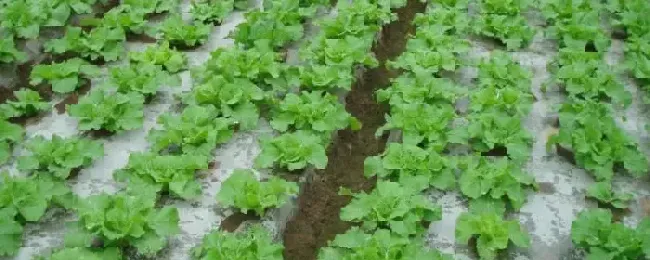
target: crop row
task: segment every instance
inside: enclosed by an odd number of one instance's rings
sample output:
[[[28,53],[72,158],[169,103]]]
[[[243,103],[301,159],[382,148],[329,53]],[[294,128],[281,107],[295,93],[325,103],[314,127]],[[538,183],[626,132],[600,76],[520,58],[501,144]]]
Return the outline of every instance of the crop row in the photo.
[[[245,23],[238,26],[232,36],[237,44],[234,48],[219,49],[213,52],[207,64],[192,71],[196,84],[190,92],[182,95],[183,110],[180,115],[164,114],[157,120],[163,128],[151,130],[147,138],[151,142],[150,152],[132,154],[126,167],[114,173],[114,179],[128,183],[126,189],[113,195],[103,194],[80,199],[73,195],[62,181],[104,154],[101,142],[76,137],[68,138],[53,136],[51,140],[36,136],[24,143],[29,155],[19,157],[17,166],[30,177],[6,177],[1,192],[7,201],[2,201],[7,239],[0,249],[0,254],[14,254],[21,244],[23,224],[40,220],[48,207],[55,205],[74,210],[79,217],[78,225],[68,227],[64,248],[52,254],[51,259],[77,258],[90,259],[121,259],[124,252],[134,251],[139,254],[153,256],[166,246],[169,236],[178,233],[178,213],[175,207],[157,208],[158,199],[163,192],[184,199],[191,199],[202,193],[195,177],[195,171],[207,169],[210,155],[217,145],[229,141],[235,129],[255,129],[259,116],[259,106],[271,104],[299,78],[298,71],[282,63],[283,55],[273,51],[301,38],[304,19],[314,16],[322,1],[279,0],[264,4],[266,10],[249,12]],[[219,21],[236,6],[242,7],[241,3],[231,1],[230,6],[224,3],[210,10],[201,9],[199,1],[193,4],[193,15],[202,17],[190,25],[185,24],[174,11],[163,24],[161,42],[143,52],[129,54],[131,63],[126,66],[111,68],[108,83],[93,89],[76,104],[66,106],[67,113],[79,120],[78,130],[113,134],[142,127],[144,105],[155,96],[160,87],[177,85],[178,79],[174,73],[187,68],[186,58],[173,47],[191,47],[206,41],[210,28],[205,17],[218,17]],[[288,196],[297,193],[297,185],[274,177],[267,182],[259,182],[251,170],[236,170],[232,178],[227,180],[217,198],[224,206],[234,206],[246,211],[250,209],[262,215],[265,209],[282,204]],[[56,93],[68,93],[99,73],[97,67],[78,57],[59,63],[34,66],[31,77],[33,85],[48,82]],[[57,52],[71,52],[90,60],[101,59],[108,61],[119,57],[125,38],[95,40],[99,45],[73,38],[77,27],[70,27],[63,38],[50,41],[55,43],[89,43],[90,53],[62,47]],[[50,108],[32,89],[15,92],[16,100],[3,105],[1,113],[11,120],[36,114]],[[196,258],[213,257],[214,252],[229,251],[212,244],[216,236],[239,243],[251,243],[235,235],[216,233],[207,236],[205,244],[194,253]],[[21,127],[3,120],[6,147],[6,160],[11,156],[10,145],[17,145],[24,134]],[[291,127],[295,124],[308,125],[311,118],[291,122],[291,113],[303,112],[302,106],[289,104],[293,100],[286,98],[287,116],[278,111],[277,126]],[[150,0],[146,14],[176,10],[178,3]],[[108,14],[103,19],[93,20],[96,26],[89,30],[124,31],[134,29],[126,25],[111,27]],[[129,5],[128,1],[108,11],[120,12],[126,17],[139,15],[142,10]],[[323,98],[322,104],[331,104],[335,98],[316,92],[303,100]],[[321,123],[322,132],[330,128],[329,122]],[[263,251],[277,256],[282,250]],[[276,22],[276,28],[267,26]],[[314,144],[322,145],[319,138]],[[175,35],[172,39],[163,35]],[[111,50],[103,49],[111,44]]]
[[[639,69],[635,66],[643,55],[640,49],[634,50],[634,44],[641,35],[636,35],[642,27],[634,28],[635,24],[643,23],[643,10],[648,10],[650,6],[646,1],[610,1],[606,7],[595,1],[581,1],[569,6],[560,1],[548,1],[541,7],[548,24],[547,33],[559,41],[560,45],[559,55],[548,65],[553,75],[550,84],[559,86],[568,96],[559,109],[559,132],[548,139],[547,147],[556,146],[558,153],[563,153],[570,157],[577,165],[585,169],[594,176],[597,182],[586,189],[586,196],[596,199],[602,208],[583,210],[573,222],[571,236],[575,246],[585,248],[589,259],[632,259],[650,255],[647,249],[647,244],[650,240],[650,219],[644,219],[635,230],[613,220],[610,208],[627,208],[632,195],[613,191],[611,183],[615,170],[623,170],[637,177],[645,176],[649,171],[647,158],[639,149],[636,141],[626,134],[624,130],[618,127],[613,115],[614,107],[625,108],[632,102],[632,96],[624,87],[617,74],[605,61],[605,54],[609,48],[611,40],[600,24],[599,19],[607,7],[615,13],[614,27],[624,25],[629,38],[626,44],[626,62],[632,70]]]

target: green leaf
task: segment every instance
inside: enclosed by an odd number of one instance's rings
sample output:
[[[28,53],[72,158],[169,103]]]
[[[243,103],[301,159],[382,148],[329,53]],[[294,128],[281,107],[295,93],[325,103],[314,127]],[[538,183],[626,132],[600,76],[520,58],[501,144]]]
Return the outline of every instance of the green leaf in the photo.
[[[42,111],[46,111],[50,109],[51,105],[47,102],[42,101],[40,96],[38,92],[28,89],[22,89],[12,92],[16,100],[7,100],[5,104],[0,104],[0,117],[11,118],[15,117],[32,116],[37,114]]]
[[[298,95],[291,93],[287,94],[283,100],[274,109],[273,118],[270,123],[273,128],[284,133],[290,126],[292,130],[312,130],[316,132],[322,132],[326,137],[335,131],[348,127],[351,117],[344,107],[338,100],[336,96],[320,91],[315,91],[311,92],[303,91]]]
[[[56,135],[53,135],[50,141],[41,136],[37,136],[29,140],[25,145],[31,155],[19,157],[18,164],[18,169],[31,171],[38,170],[49,172],[53,174],[55,178],[63,180],[67,179],[71,171],[75,169],[90,165],[95,160],[104,156],[104,150],[102,142],[76,138],[63,138]]]
[[[52,83],[52,91],[59,93],[66,93],[74,91],[81,86],[81,83],[88,81],[93,77],[98,76],[100,72],[98,67],[94,66],[83,60],[78,58],[73,58],[60,63],[53,63],[49,65],[36,65],[32,70],[30,76],[30,85],[37,85],[44,81]]]
[[[150,228],[152,228],[158,236],[162,236],[162,237],[174,235],[180,232],[180,229],[178,225],[179,219],[178,211],[176,208],[168,207],[164,207],[158,211],[153,213],[149,215],[147,222]]]
[[[166,20],[164,20],[158,29],[159,31],[158,39],[168,41],[172,46],[187,47],[194,47],[202,44],[207,41],[212,29],[210,25],[199,22],[195,22],[191,24],[187,24],[182,18],[181,15],[174,13],[169,16]]]
[[[15,255],[18,251],[22,245],[22,241],[23,227],[21,224],[14,220],[14,216],[17,214],[15,209],[9,208],[0,208],[0,256],[8,256]]]
[[[165,41],[157,45],[149,47],[142,52],[129,52],[129,60],[137,65],[145,64],[158,65],[164,67],[162,68],[171,73],[176,73],[187,68],[187,57],[185,53],[177,51],[175,48],[170,48],[170,43]]]

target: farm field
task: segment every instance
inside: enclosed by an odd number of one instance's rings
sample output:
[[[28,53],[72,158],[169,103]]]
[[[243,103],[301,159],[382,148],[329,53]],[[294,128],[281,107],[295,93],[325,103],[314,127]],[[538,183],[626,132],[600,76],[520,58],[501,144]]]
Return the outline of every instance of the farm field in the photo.
[[[553,260],[650,259],[650,120],[650,17],[650,2],[639,0],[367,0],[341,1],[315,0],[0,0],[0,211],[0,259],[320,259],[510,259]]]

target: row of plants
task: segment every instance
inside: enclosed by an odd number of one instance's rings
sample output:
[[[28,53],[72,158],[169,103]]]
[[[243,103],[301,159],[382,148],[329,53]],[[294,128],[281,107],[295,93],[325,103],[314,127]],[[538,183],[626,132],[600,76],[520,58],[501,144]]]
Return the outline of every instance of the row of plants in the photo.
[[[531,72],[522,68],[505,53],[496,51],[478,63],[478,85],[470,94],[461,86],[442,76],[474,62],[462,59],[470,49],[470,43],[463,38],[472,31],[467,27],[467,3],[460,1],[451,1],[429,6],[426,13],[415,17],[416,33],[407,43],[406,51],[388,65],[403,72],[388,88],[377,92],[378,101],[390,104],[390,114],[386,116],[386,125],[378,130],[378,136],[388,130],[397,131],[401,136],[401,143],[390,143],[383,154],[367,158],[365,165],[366,176],[378,176],[378,188],[369,195],[357,194],[351,204],[342,210],[342,216],[360,212],[351,206],[362,201],[370,201],[365,197],[375,197],[374,204],[368,203],[377,212],[386,213],[379,225],[389,229],[395,233],[419,241],[429,222],[441,219],[440,208],[427,202],[422,193],[430,188],[445,191],[458,190],[469,199],[469,211],[458,217],[456,225],[456,241],[461,244],[475,243],[480,259],[495,259],[511,243],[520,247],[529,247],[530,238],[517,221],[504,219],[506,209],[519,210],[525,202],[528,192],[537,188],[534,178],[522,170],[529,157],[533,138],[521,127],[534,101],[531,91]],[[456,101],[464,97],[469,97],[468,113],[462,118],[456,108]],[[380,186],[393,185],[409,191],[410,197],[397,192],[381,194]],[[393,197],[410,198],[396,203],[387,203],[395,207],[383,209],[384,201],[394,201]],[[368,219],[364,219],[362,228],[375,228],[378,224]],[[469,155],[457,155],[460,147],[470,148]]]
[[[179,232],[177,208],[156,206],[163,191],[189,200],[200,193],[200,186],[194,178],[195,171],[208,168],[209,143],[215,146],[232,136],[233,119],[217,117],[216,108],[211,106],[190,106],[178,117],[163,115],[159,121],[169,129],[153,130],[150,136],[154,152],[131,154],[127,167],[114,173],[117,180],[128,181],[127,189],[113,195],[103,194],[77,199],[62,182],[103,155],[103,147],[100,142],[75,137],[64,138],[54,135],[50,140],[39,136],[28,140],[25,146],[30,155],[18,157],[17,168],[31,176],[26,178],[7,176],[2,186],[3,210],[6,214],[7,240],[1,247],[0,254],[9,255],[16,253],[21,244],[23,224],[40,220],[48,206],[56,205],[73,210],[79,215],[79,220],[68,227],[64,248],[53,253],[49,259],[81,258],[86,259],[122,259],[125,252],[131,250],[139,254],[152,256],[166,246],[169,237]],[[142,127],[143,105],[154,97],[160,87],[178,85],[178,77],[172,74],[186,68],[187,62],[184,54],[169,46],[174,40],[164,39],[144,51],[129,53],[130,63],[125,66],[110,68],[108,83],[92,90],[76,104],[67,106],[67,113],[79,119],[79,130],[86,131],[100,130],[115,133]],[[30,84],[36,85],[46,82],[51,85],[54,92],[65,93],[73,91],[83,84],[90,84],[89,79],[100,74],[97,67],[82,59],[75,58],[49,65],[36,65],[32,70]],[[89,20],[98,28],[110,25],[113,18],[125,23],[133,14],[149,14],[175,10],[178,3],[159,1],[123,1],[120,5],[110,11],[100,20]],[[38,92],[26,89],[15,92],[16,101],[9,101],[1,107],[3,119],[28,116],[50,108],[49,103],[41,101]],[[3,121],[3,129],[11,130],[3,139],[3,156],[10,157],[4,150],[19,141],[23,134],[22,127]],[[77,41],[66,35],[59,43]],[[110,15],[113,11],[124,15],[118,19]],[[277,181],[267,191],[276,191]],[[80,54],[85,58],[100,57]],[[267,195],[263,203],[269,203]],[[184,40],[192,37],[179,36]],[[142,13],[142,8],[150,10]]]
[[[622,34],[625,38],[624,57],[625,55],[625,66],[630,75],[636,79],[644,95],[644,103],[650,103],[650,51],[648,47],[650,40],[650,27],[649,29],[650,19],[646,15],[650,10],[650,4],[645,1],[636,0],[626,1],[613,1],[608,1],[608,10],[611,14],[612,18],[611,22],[614,32]]]
[[[562,1],[547,1],[541,7],[548,24],[547,33],[559,41],[560,47],[558,55],[548,66],[552,74],[550,84],[558,86],[566,95],[566,101],[559,107],[559,132],[549,137],[547,145],[549,149],[555,147],[559,153],[569,156],[571,160],[594,176],[596,182],[586,189],[586,196],[595,199],[601,208],[583,210],[572,223],[571,239],[576,247],[585,249],[588,259],[634,259],[648,255],[647,246],[650,242],[650,233],[647,229],[648,219],[643,220],[636,229],[625,226],[620,222],[613,219],[610,209],[626,209],[633,198],[632,194],[615,191],[612,187],[614,172],[626,172],[640,178],[648,173],[648,162],[646,156],[639,150],[637,142],[618,126],[614,117],[614,108],[627,108],[632,103],[632,96],[624,87],[616,71],[605,62],[605,56],[611,41],[604,29],[600,27],[599,18],[608,8],[621,11],[615,15],[614,30],[622,24],[634,24],[646,18],[640,18],[632,23],[631,17],[641,15],[643,5],[647,8],[648,4],[637,1],[609,1],[607,6],[595,1],[581,1],[572,5],[568,5]],[[632,25],[627,33],[630,40],[634,39],[634,30]],[[626,63],[634,62],[635,58],[629,58]],[[635,6],[635,10],[624,9]],[[627,11],[623,16],[623,10]]]

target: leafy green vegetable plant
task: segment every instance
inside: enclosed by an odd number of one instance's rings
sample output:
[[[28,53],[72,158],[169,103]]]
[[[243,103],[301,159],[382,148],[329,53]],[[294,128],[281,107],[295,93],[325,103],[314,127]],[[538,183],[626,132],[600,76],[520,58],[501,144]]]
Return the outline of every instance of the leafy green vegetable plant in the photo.
[[[508,50],[516,50],[525,47],[529,45],[535,33],[534,29],[528,26],[525,18],[519,15],[511,16],[513,15],[491,14],[482,14],[482,16],[477,20],[475,28],[475,33],[498,39],[500,41],[505,45]],[[506,1],[501,1],[505,3]]]
[[[498,259],[497,254],[502,250],[507,248],[510,242],[519,247],[528,247],[530,244],[530,237],[521,227],[519,223],[515,220],[510,221],[504,220],[501,216],[505,210],[503,205],[495,207],[499,209],[484,210],[490,206],[482,205],[474,205],[469,212],[462,213],[456,220],[456,242],[467,245],[470,239],[476,238],[476,249],[481,259],[489,260]]]
[[[159,29],[158,39],[168,41],[173,46],[186,48],[198,46],[206,42],[211,32],[211,26],[200,22],[194,22],[191,24],[186,23],[179,14],[172,14],[164,21],[162,23]]]
[[[110,69],[109,87],[115,87],[118,92],[127,94],[132,92],[141,94],[146,97],[152,97],[157,93],[158,89],[164,86],[174,87],[180,85],[180,78],[177,76],[169,74],[167,71],[163,70],[162,66],[144,63],[146,64],[131,64],[128,66],[117,66]]]
[[[562,49],[557,61],[557,68],[553,68],[555,71],[555,81],[563,86],[571,99],[588,99],[598,101],[607,101],[624,106],[629,105],[632,101],[632,95],[626,90],[613,71],[604,61],[603,57],[597,53],[588,53],[581,51],[576,51],[569,49]]]
[[[586,51],[588,46],[593,46],[597,52],[605,53],[611,44],[611,40],[600,25],[600,14],[597,12],[579,12],[577,13],[572,13],[571,16],[549,27],[546,32],[546,36],[551,39],[557,39],[560,43],[560,47],[566,47],[577,50]]]
[[[597,200],[602,203],[610,205],[615,208],[623,209],[628,208],[629,201],[634,198],[633,194],[629,193],[623,193],[613,192],[611,183],[606,181],[594,183],[586,189],[586,196]]]
[[[208,169],[208,158],[204,156],[193,156],[189,155],[173,156],[162,156],[151,153],[131,153],[129,157],[129,162],[124,168],[115,172],[113,177],[120,181],[128,181],[129,185],[134,182],[137,185],[147,185],[158,192],[165,191],[184,199],[191,199],[195,198],[201,194],[201,187],[195,178],[195,172],[198,170]]]
[[[279,260],[283,260],[283,246],[279,243],[274,243],[270,233],[262,225],[254,225],[241,232],[232,233],[217,230],[212,232],[204,237],[202,244],[194,249],[192,255],[194,259],[200,260],[223,259],[241,260],[254,259]]]
[[[224,19],[234,10],[234,0],[193,0],[191,3],[191,7],[190,12],[194,20],[198,22],[205,23],[221,24]]]
[[[168,12],[172,12],[178,9],[181,3],[177,0],[123,0],[120,6],[129,12],[149,14],[154,14]]]
[[[316,38],[306,47],[300,49],[300,55],[302,59],[311,63],[333,66],[350,67],[357,65],[364,65],[372,68],[378,66],[378,62],[372,54],[371,49],[372,45],[370,41],[367,41],[362,38],[358,38],[351,36],[347,36],[346,38],[340,39]]]
[[[346,111],[344,106],[339,102],[336,96],[322,91],[315,91],[311,92],[303,91],[298,95],[291,93],[287,94],[283,100],[276,106],[273,114],[273,118],[270,123],[273,128],[278,131],[285,132],[290,129],[311,130],[328,135],[334,131],[346,128],[352,122],[356,120]]]
[[[484,157],[468,157],[460,163],[462,169],[462,173],[458,181],[462,193],[466,196],[472,199],[476,199],[486,196],[492,199],[507,201],[514,210],[519,210],[523,205],[527,198],[527,192],[532,189],[537,189],[537,185],[533,177],[522,170],[521,164],[512,161],[506,158],[491,159]]]
[[[57,179],[64,180],[68,178],[73,170],[90,165],[95,160],[104,156],[104,148],[102,142],[73,137],[69,138],[65,138],[55,135],[49,140],[42,136],[37,136],[30,139],[26,142],[25,147],[30,153],[30,155],[18,157],[18,169],[32,172],[37,171],[43,171],[51,173]]]
[[[245,214],[250,210],[254,211],[258,216],[264,216],[266,209],[280,207],[287,202],[290,196],[294,196],[298,194],[298,185],[293,182],[288,182],[280,178],[273,176],[265,181],[259,181],[252,170],[235,169],[228,179],[224,181],[218,194],[217,199],[222,206],[229,207],[235,207]]]
[[[474,151],[481,152],[488,152],[505,148],[508,157],[519,162],[524,162],[529,158],[533,140],[531,135],[527,130],[522,127],[522,119],[519,117],[513,117],[502,112],[494,111],[487,111],[480,113],[476,113],[470,114],[468,118],[469,122],[469,126],[458,129],[458,132],[462,132],[459,136],[464,136],[466,131],[469,143]]]
[[[479,72],[478,79],[478,87],[481,88],[491,87],[502,88],[513,88],[526,93],[531,93],[531,86],[532,72],[522,66],[511,58],[507,53],[500,51],[494,51],[489,58],[484,59],[479,62],[478,67]]]
[[[83,19],[82,25],[89,25],[99,27],[115,28],[135,34],[144,34],[151,37],[155,36],[154,27],[150,26],[147,22],[145,13],[134,11],[129,11],[128,7],[122,4],[108,11],[100,18]]]
[[[90,247],[94,241],[100,241],[104,247],[123,247],[130,246],[135,248],[139,254],[151,257],[164,248],[168,241],[169,236],[179,233],[179,217],[177,209],[172,207],[166,207],[159,209],[155,208],[156,195],[142,189],[136,194],[122,192],[112,195],[103,194],[95,195],[81,199],[76,209],[79,218],[77,230],[66,234],[66,244],[71,247]]]
[[[192,71],[192,76],[200,83],[205,83],[214,78],[222,77],[230,81],[234,81],[238,79],[246,79],[258,84],[263,85],[266,79],[274,79],[280,77],[283,70],[287,67],[284,63],[280,54],[262,46],[258,46],[250,49],[246,49],[240,45],[230,48],[219,48],[211,53],[210,59],[202,66]]]
[[[248,48],[261,44],[267,45],[272,49],[278,49],[286,45],[290,42],[300,39],[303,35],[302,15],[298,11],[300,0],[274,0],[269,2],[270,8],[266,8],[259,10],[250,11],[245,14],[245,22],[238,25],[236,29],[232,32],[230,37],[234,39],[236,43],[241,44]]]
[[[0,104],[0,118],[11,118],[36,115],[40,112],[49,110],[52,106],[47,102],[42,101],[40,96],[38,92],[28,89],[21,89],[13,92],[13,96],[15,97],[15,100],[7,100],[5,104]]]
[[[640,79],[647,82],[650,78],[650,43],[647,41],[650,37],[650,33],[649,36],[640,37],[634,36],[626,39],[625,46],[625,64],[628,69],[634,78]],[[646,93],[646,101],[649,100],[648,96]],[[650,93],[646,87],[645,89],[647,93]]]
[[[396,104],[391,107],[390,115],[386,115],[386,124],[376,131],[376,136],[381,136],[385,131],[392,130],[401,130],[403,143],[416,145],[422,143],[433,148],[439,152],[448,144],[451,123],[455,115],[454,107],[444,104],[440,105],[418,104]]]
[[[474,113],[480,113],[486,111],[501,111],[511,116],[524,117],[529,114],[534,101],[534,97],[531,93],[522,91],[511,87],[500,88],[489,86],[473,91],[470,95],[470,111]]]
[[[650,219],[646,218],[638,225],[636,230],[626,226],[622,223],[613,223],[611,211],[604,209],[587,209],[579,214],[577,218],[572,222],[571,233],[571,237],[574,245],[581,248],[585,248],[588,253],[586,259],[611,259],[615,260],[632,259],[639,259],[650,254]]]
[[[467,3],[461,4],[459,2],[458,6],[463,8],[439,8],[432,5],[429,6],[425,13],[417,13],[413,21],[413,23],[420,28],[426,28],[433,25],[443,27],[448,34],[453,35],[463,35],[469,31],[471,25],[467,10]]]
[[[422,74],[427,73],[437,73],[442,70],[450,71],[454,71],[464,63],[460,60],[460,56],[468,51],[470,47],[469,42],[454,35],[447,34],[446,27],[439,25],[432,25],[425,27],[419,27],[416,32],[415,37],[407,41],[406,50],[394,61],[388,63],[391,67]]]
[[[168,42],[163,42],[157,45],[148,47],[144,52],[130,52],[129,57],[132,63],[138,65],[149,64],[162,66],[163,69],[171,73],[176,73],[187,68],[187,58],[185,53],[177,51],[176,49],[170,47]]]
[[[169,149],[169,153],[174,154],[180,153],[190,155],[194,155],[209,156],[214,148],[219,144],[225,143],[232,138],[234,130],[231,126],[235,123],[229,118],[220,117],[215,107],[210,105],[202,106],[193,105],[185,108],[180,116],[173,116],[168,114],[164,114],[158,118],[158,122],[163,125],[163,130],[152,130],[147,138],[152,144],[152,150],[158,152]]]
[[[12,146],[23,140],[23,137],[25,132],[23,128],[19,125],[13,124],[9,122],[4,119],[0,118],[0,165],[6,163],[12,155]]]
[[[309,165],[313,165],[316,169],[323,169],[326,167],[328,160],[326,155],[325,146],[322,142],[321,138],[309,131],[300,130],[290,133],[286,133],[274,138],[267,136],[261,137],[260,141],[262,149],[261,153],[255,160],[255,167],[268,168],[276,165],[280,167],[285,168],[291,171],[305,168]]]
[[[370,234],[366,233],[357,227],[353,227],[345,233],[337,235],[334,240],[330,241],[327,247],[323,247],[318,254],[318,260],[351,260],[355,259],[376,260],[397,260],[418,259],[441,260],[451,260],[453,257],[428,248],[420,238],[413,239],[397,234],[391,232],[385,229],[380,229]]]
[[[70,189],[62,182],[57,181],[47,174],[41,174],[27,178],[21,177],[12,177],[6,172],[1,172],[2,178],[0,182],[0,229],[4,231],[0,237],[0,255],[14,255],[22,245],[22,241],[23,225],[27,222],[37,222],[42,218],[48,208],[54,205],[63,206],[70,205],[65,203],[71,195]]]
[[[424,225],[432,221],[436,221],[442,218],[442,208],[433,204],[423,195],[419,193],[423,189],[422,184],[412,185],[404,185],[400,183],[380,180],[377,184],[377,187],[369,194],[364,193],[352,194],[348,191],[343,191],[342,195],[352,195],[353,199],[348,205],[341,209],[340,218],[345,221],[357,222],[361,222],[364,230],[372,231],[377,229],[386,228],[399,235],[410,235],[421,234],[428,228]]]
[[[0,38],[0,63],[22,62],[26,61],[28,57],[26,53],[21,51],[17,49],[13,39],[13,35],[5,35]]]
[[[426,150],[414,145],[410,144],[390,143],[382,154],[378,156],[367,157],[364,163],[364,172],[366,177],[371,177],[376,175],[383,180],[388,180],[405,183],[410,179],[424,177],[428,182],[430,186],[443,190],[448,190],[454,188],[456,184],[455,169],[456,163],[454,158],[448,157],[431,150]]]
[[[142,127],[144,114],[143,110],[144,98],[141,94],[135,92],[123,93],[109,93],[102,89],[95,89],[79,100],[78,104],[67,105],[66,110],[71,116],[79,119],[78,129],[83,131],[94,130],[106,130],[113,133],[126,130],[132,130]]]
[[[388,87],[384,89],[380,89],[376,91],[377,99],[380,102],[387,102],[392,106],[396,106],[402,104],[415,104],[419,103],[434,104],[454,104],[457,99],[464,95],[462,87],[455,84],[451,79],[432,77],[428,72],[422,72],[418,73],[404,73],[400,76],[392,80],[392,84]]]
[[[559,133],[550,137],[547,143],[547,149],[556,144],[565,148],[570,149],[577,164],[593,174],[597,181],[610,181],[614,173],[614,165],[621,163],[623,168],[635,176],[639,177],[647,174],[649,167],[647,158],[639,149],[636,142],[617,126],[612,116],[612,109],[606,104],[593,101],[575,101],[562,105],[559,112],[559,120],[560,126]]]
[[[40,1],[40,5],[37,1],[18,0],[14,1],[8,1],[7,3],[0,5],[0,27],[9,32],[17,37],[27,39],[36,39],[39,35],[41,26],[46,24],[48,17],[48,13],[47,6]]]
[[[75,90],[82,85],[89,82],[92,77],[98,76],[100,72],[99,68],[79,58],[73,58],[60,63],[53,63],[49,65],[37,65],[33,67],[30,76],[30,85],[38,85],[45,81],[52,85],[52,91],[59,93],[67,93]]]
[[[54,39],[47,41],[44,45],[45,51],[57,54],[72,53],[76,53],[83,57],[94,61],[98,60],[109,61],[114,61],[120,58],[124,52],[124,48],[123,43],[126,39],[125,31],[121,28],[102,26],[94,28],[87,32],[78,27],[67,27],[65,35],[59,39]]]

